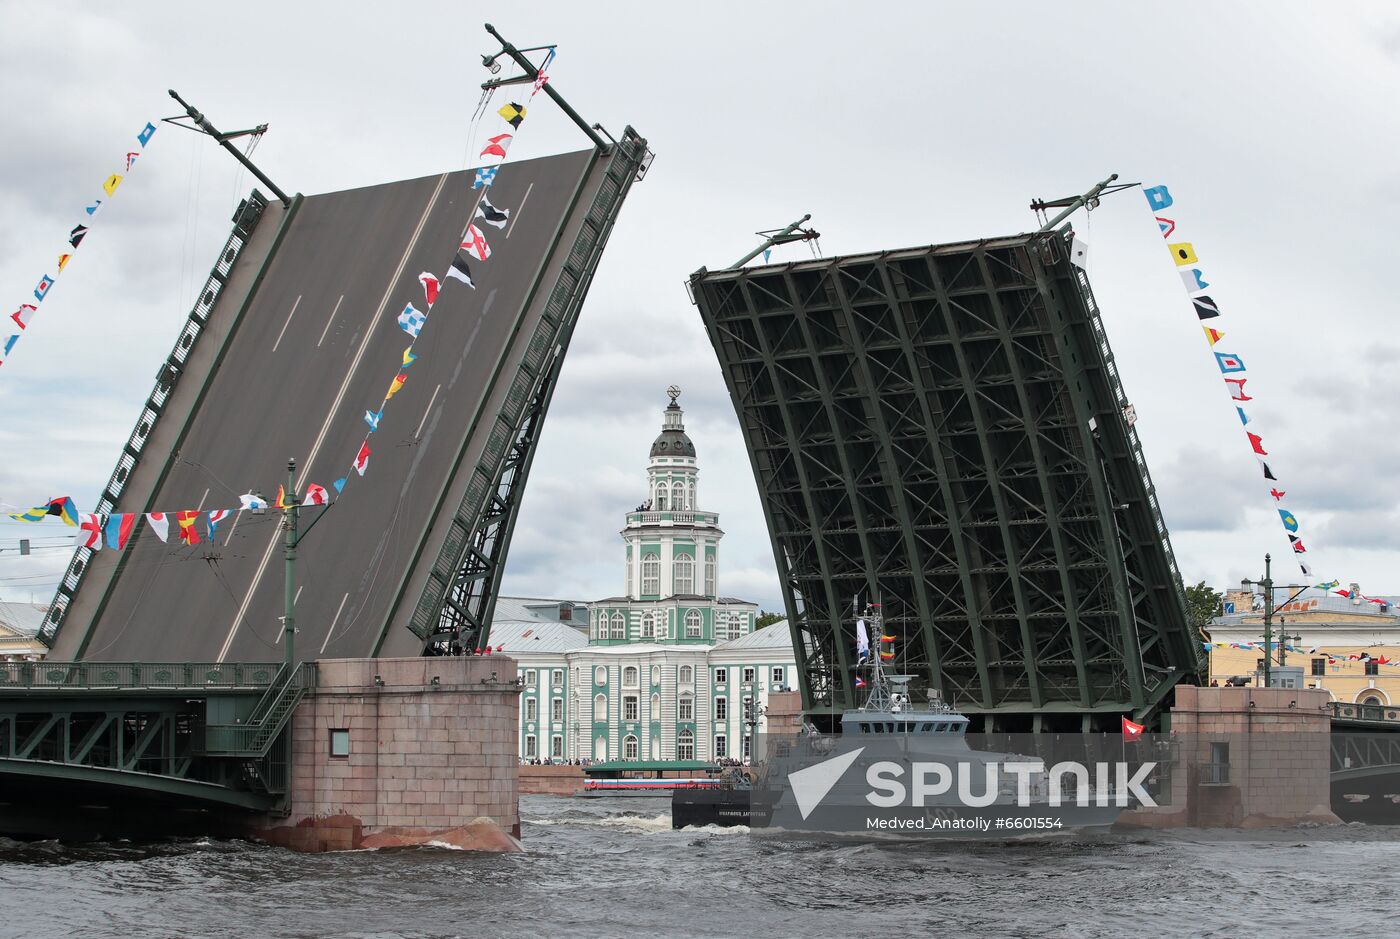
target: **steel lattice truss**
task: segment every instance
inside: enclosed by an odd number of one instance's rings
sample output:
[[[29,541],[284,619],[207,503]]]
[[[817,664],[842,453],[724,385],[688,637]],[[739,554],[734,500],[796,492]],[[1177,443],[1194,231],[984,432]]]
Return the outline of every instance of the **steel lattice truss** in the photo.
[[[899,666],[997,727],[1117,727],[1117,714],[1149,715],[1173,684],[1196,674],[1200,649],[1187,624],[1180,580],[1139,443],[1122,410],[1127,404],[1086,278],[1068,261],[1064,234],[1050,233],[747,269],[695,273],[691,286],[736,406],[765,510],[798,655],[805,707],[815,715],[855,706],[853,596],[882,602],[887,631],[899,636]]]

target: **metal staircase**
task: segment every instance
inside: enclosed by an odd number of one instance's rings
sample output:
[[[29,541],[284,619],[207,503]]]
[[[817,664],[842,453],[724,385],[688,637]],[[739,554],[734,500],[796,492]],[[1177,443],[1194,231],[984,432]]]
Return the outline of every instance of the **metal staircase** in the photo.
[[[266,756],[303,697],[316,684],[316,668],[314,663],[301,663],[289,670],[285,665],[260,699],[251,714],[242,723],[207,725],[204,751],[206,755],[218,757],[240,757],[260,759]]]

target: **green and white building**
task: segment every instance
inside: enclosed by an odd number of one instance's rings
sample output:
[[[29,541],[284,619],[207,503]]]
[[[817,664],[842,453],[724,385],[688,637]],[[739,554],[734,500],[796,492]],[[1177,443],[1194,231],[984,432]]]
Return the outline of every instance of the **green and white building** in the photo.
[[[491,643],[519,660],[524,689],[521,700],[520,751],[522,759],[587,760],[704,760],[749,757],[751,732],[764,732],[767,694],[796,687],[795,656],[785,621],[755,632],[757,604],[719,594],[718,548],[723,535],[717,514],[698,508],[698,468],[694,444],[686,434],[676,388],[671,387],[661,433],[652,444],[647,472],[647,498],[627,516],[623,530],[626,594],[587,604],[565,601],[500,599],[491,629]],[[747,703],[753,702],[758,724],[751,728],[744,721]]]

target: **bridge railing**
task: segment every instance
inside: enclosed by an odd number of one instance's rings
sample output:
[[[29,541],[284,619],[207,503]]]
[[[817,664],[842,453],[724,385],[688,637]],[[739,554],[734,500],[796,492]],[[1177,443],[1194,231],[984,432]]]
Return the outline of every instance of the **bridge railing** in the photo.
[[[1334,720],[1375,722],[1380,723],[1400,723],[1400,706],[1335,702],[1331,702],[1332,716]]]
[[[281,663],[161,663],[53,662],[0,662],[0,693],[9,690],[45,692],[167,690],[259,690],[269,688],[277,678]]]

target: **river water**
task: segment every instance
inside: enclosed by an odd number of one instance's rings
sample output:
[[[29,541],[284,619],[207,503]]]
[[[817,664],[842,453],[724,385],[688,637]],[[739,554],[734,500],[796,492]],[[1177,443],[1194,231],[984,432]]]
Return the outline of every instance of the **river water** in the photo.
[[[754,936],[1152,936],[1393,935],[1400,884],[1400,832],[1358,827],[1233,834],[1198,831],[1028,843],[859,844],[783,843],[752,838],[742,829],[670,830],[668,801],[660,799],[573,799],[529,795],[521,799],[526,854],[499,857],[435,848],[301,855],[252,843],[204,840],[142,845],[115,843],[78,846],[0,841],[0,937],[159,937]]]

